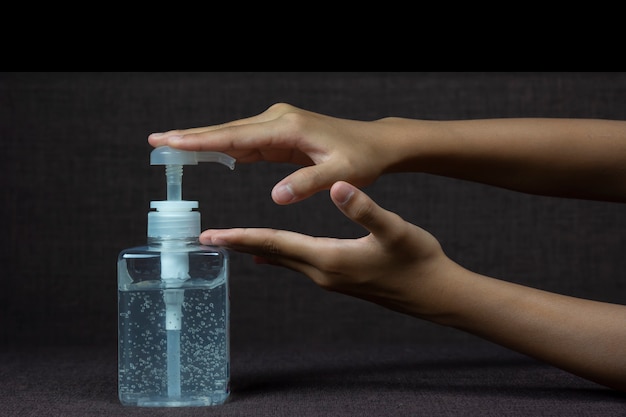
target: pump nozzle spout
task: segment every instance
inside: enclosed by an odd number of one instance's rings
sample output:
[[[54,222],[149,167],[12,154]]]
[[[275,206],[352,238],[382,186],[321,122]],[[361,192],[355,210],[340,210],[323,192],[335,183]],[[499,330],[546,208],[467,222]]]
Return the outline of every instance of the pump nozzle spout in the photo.
[[[235,167],[235,162],[236,160],[232,157],[226,154],[218,152],[196,152],[196,155],[198,162],[214,162],[219,163],[228,167],[233,171]]]
[[[233,170],[235,166],[235,159],[228,155],[220,152],[198,152],[175,149],[168,146],[162,146],[154,149],[151,153],[151,165],[196,165],[200,162],[215,162],[226,166]]]
[[[218,152],[201,152],[187,151],[176,149],[166,146],[154,148],[150,155],[151,165],[166,165],[167,189],[167,201],[178,201],[182,200],[182,185],[183,165],[196,165],[200,162],[215,162],[226,166],[233,170],[235,166],[235,159],[226,154]]]

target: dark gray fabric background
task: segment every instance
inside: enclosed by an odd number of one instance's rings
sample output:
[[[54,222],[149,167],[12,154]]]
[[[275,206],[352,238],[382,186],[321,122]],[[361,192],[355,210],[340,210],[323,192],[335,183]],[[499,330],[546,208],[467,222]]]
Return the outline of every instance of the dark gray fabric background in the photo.
[[[146,410],[123,409],[116,403],[116,257],[121,249],[144,244],[149,201],[165,198],[163,168],[149,166],[149,132],[216,124],[256,114],[280,101],[338,117],[365,120],[394,116],[435,120],[510,117],[580,117],[626,119],[626,73],[170,73],[93,73],[0,73],[0,149],[2,157],[2,290],[0,294],[0,338],[5,401],[15,415],[92,415],[148,414]],[[282,268],[254,265],[249,257],[233,252],[231,265],[233,377],[233,401],[219,410],[165,410],[172,415],[344,415],[390,412],[396,415],[498,415],[586,415],[599,408],[607,415],[626,415],[623,397],[554,369],[465,334],[400,315],[363,301],[321,290],[303,276]],[[451,258],[480,273],[560,293],[618,303],[625,303],[626,243],[624,205],[533,196],[457,180],[413,173],[384,176],[366,190],[378,203],[436,235]],[[183,197],[199,201],[203,227],[276,227],[320,236],[355,237],[365,233],[337,212],[325,192],[293,206],[277,206],[270,200],[270,189],[294,166],[263,163],[237,166],[234,172],[216,164],[185,168]],[[48,392],[31,379],[39,375],[48,388],[60,379],[68,382]],[[42,401],[23,402],[37,391]],[[433,365],[416,367],[414,361]],[[383,368],[396,371],[378,374]]]

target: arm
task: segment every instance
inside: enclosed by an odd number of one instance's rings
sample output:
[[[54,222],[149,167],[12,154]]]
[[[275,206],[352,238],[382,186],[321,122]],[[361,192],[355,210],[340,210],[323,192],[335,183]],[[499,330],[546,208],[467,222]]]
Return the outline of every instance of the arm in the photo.
[[[430,133],[419,133],[419,137],[428,137],[427,143],[414,136],[399,140],[396,148],[399,154],[406,157],[397,157],[389,170],[414,170],[479,182],[528,193],[565,197],[626,202],[626,121],[587,119],[563,119],[528,118],[524,119],[496,119],[432,122],[419,122],[396,119],[389,123],[408,126],[414,123],[431,126],[424,128]]]
[[[446,121],[430,121],[396,118],[386,118],[374,121],[356,121],[331,117],[296,108],[280,102],[259,115],[215,126],[173,131],[150,135],[149,142],[154,146],[168,145],[189,150],[209,150],[227,152],[241,163],[260,161],[285,162],[303,166],[277,184],[272,193],[274,200],[281,205],[299,201],[321,190],[328,189],[335,181],[344,180],[358,186],[369,185],[382,173],[406,171],[422,172],[480,182],[527,193],[626,202],[626,121],[590,119],[545,119],[537,118]]]
[[[280,265],[305,274],[323,288],[361,298],[402,313],[468,332],[554,365],[577,375],[618,390],[626,391],[626,356],[622,353],[626,342],[626,306],[604,303],[546,292],[474,273],[458,265],[447,257],[434,237],[422,229],[381,208],[359,190],[345,182],[337,182],[331,189],[331,198],[344,214],[367,229],[371,233],[359,239],[316,238],[287,231],[259,229],[206,230],[201,236],[201,243],[223,246],[255,255],[258,262]]]
[[[445,298],[448,307],[453,312],[437,322],[463,330],[548,363],[582,377],[621,391],[626,391],[626,361],[623,357],[623,347],[626,342],[626,332],[623,328],[626,321],[626,306],[561,295],[479,275],[455,265],[448,275],[448,280],[453,283],[448,288],[449,292]]]

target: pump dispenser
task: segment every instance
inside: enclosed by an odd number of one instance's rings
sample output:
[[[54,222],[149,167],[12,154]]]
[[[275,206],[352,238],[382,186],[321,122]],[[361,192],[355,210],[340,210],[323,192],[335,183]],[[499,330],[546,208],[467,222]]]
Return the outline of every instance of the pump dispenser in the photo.
[[[151,153],[151,165],[165,165],[167,192],[167,200],[151,202],[147,230],[148,245],[123,250],[118,257],[118,350],[119,358],[118,377],[119,399],[125,405],[164,407],[216,405],[225,402],[229,394],[229,344],[228,253],[224,248],[201,246],[198,240],[201,229],[197,201],[182,200],[182,177],[184,165],[196,165],[200,162],[216,162],[234,169],[235,159],[225,154],[214,152],[194,152],[178,150],[168,147],[157,147]]]

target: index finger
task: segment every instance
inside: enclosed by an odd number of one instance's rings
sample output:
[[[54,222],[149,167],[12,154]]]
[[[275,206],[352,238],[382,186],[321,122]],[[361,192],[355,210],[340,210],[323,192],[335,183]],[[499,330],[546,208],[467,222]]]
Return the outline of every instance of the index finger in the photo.
[[[308,275],[314,274],[317,269],[314,264],[322,257],[324,252],[333,246],[328,244],[329,239],[310,236],[290,231],[262,228],[235,228],[228,229],[205,230],[200,236],[200,240],[203,244],[220,246],[268,259],[274,264],[281,265]]]
[[[235,250],[268,258],[288,258],[305,262],[312,262],[318,255],[312,257],[311,254],[317,252],[323,245],[314,237],[290,231],[265,228],[233,228],[231,229],[211,229],[203,231],[199,238],[202,244],[222,246]]]
[[[202,127],[198,127],[185,129],[175,129],[164,132],[153,133],[148,136],[148,141],[154,146],[162,146],[166,145],[173,146],[171,142],[171,138],[176,138],[180,136],[195,135],[227,128],[235,126],[249,125],[269,121],[277,118],[280,114],[284,113],[286,105],[284,106],[275,104],[271,106],[263,112],[253,116],[232,121],[220,124]],[[219,150],[221,151],[230,150],[222,146]],[[218,150],[212,148],[206,150]],[[183,143],[181,146],[185,146]]]

